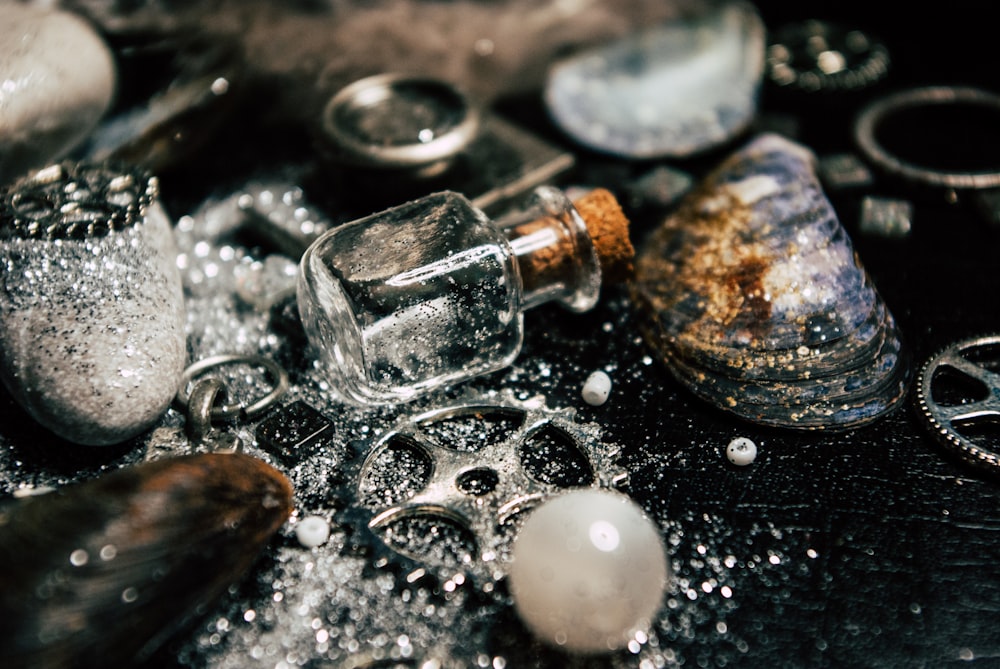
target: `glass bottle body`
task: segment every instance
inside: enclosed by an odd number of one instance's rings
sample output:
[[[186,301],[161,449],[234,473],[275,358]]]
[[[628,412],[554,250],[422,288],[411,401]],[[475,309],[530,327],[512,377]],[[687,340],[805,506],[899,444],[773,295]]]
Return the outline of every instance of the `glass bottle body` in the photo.
[[[316,240],[302,257],[298,290],[299,310],[306,333],[336,391],[344,400],[360,405],[381,405],[410,401],[423,392],[509,366],[519,353],[523,338],[523,309],[545,301],[558,300],[577,312],[593,307],[600,284],[600,272],[586,226],[560,190],[539,188],[535,204],[506,223],[493,222],[462,195],[451,192],[436,193],[335,228]],[[568,259],[552,277],[532,269],[531,258],[568,253]],[[524,277],[537,284],[525,286]]]
[[[507,240],[498,229],[464,198],[452,193],[441,193],[338,227],[316,241],[303,257],[298,301],[303,325],[343,398],[361,404],[380,404],[407,401],[426,389],[508,366],[521,348],[522,328],[520,284]]]

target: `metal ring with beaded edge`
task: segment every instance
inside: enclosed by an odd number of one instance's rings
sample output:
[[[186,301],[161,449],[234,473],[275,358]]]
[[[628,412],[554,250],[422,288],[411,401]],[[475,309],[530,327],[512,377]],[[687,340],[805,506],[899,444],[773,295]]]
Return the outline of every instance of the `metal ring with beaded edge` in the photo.
[[[1000,474],[1000,453],[991,450],[962,435],[956,426],[968,425],[983,421],[1000,421],[1000,372],[994,372],[962,355],[971,350],[989,347],[997,347],[1000,354],[1000,333],[972,338],[954,343],[940,351],[925,362],[921,369],[916,390],[916,406],[921,416],[943,444],[971,465],[988,469]],[[941,405],[934,398],[932,390],[937,371],[948,368],[985,386],[987,393],[984,398],[954,405]]]

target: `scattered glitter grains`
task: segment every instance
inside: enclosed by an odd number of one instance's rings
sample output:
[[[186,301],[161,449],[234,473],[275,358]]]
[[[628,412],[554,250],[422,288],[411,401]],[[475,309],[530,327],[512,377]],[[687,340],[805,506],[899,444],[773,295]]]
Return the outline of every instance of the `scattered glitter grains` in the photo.
[[[175,238],[178,249],[177,265],[181,271],[189,317],[187,325],[189,349],[198,357],[238,350],[258,349],[261,354],[270,354],[280,345],[279,339],[269,328],[269,307],[274,306],[294,283],[294,258],[284,257],[280,253],[289,253],[326,229],[328,222],[305,202],[302,191],[282,177],[270,180],[249,182],[242,191],[220,199],[207,199],[192,215],[180,217],[175,228]],[[252,254],[262,252],[261,258]]]
[[[582,397],[586,403],[595,406],[603,405],[608,399],[610,395],[612,383],[610,378],[604,371],[596,371],[591,374],[587,378],[582,389]]]
[[[731,440],[726,448],[726,455],[730,462],[738,466],[747,466],[755,461],[757,454],[757,446],[755,442],[746,437],[738,437]]]
[[[475,607],[470,607],[461,588],[448,593],[416,583],[407,585],[404,575],[376,571],[373,576],[365,560],[336,554],[328,550],[329,544],[312,551],[280,549],[275,566],[259,579],[264,593],[261,598],[236,603],[222,614],[229,622],[229,630],[220,634],[215,624],[205,627],[196,641],[179,656],[183,666],[204,667],[266,668],[307,666],[322,667],[395,667],[397,663],[407,667],[465,668],[475,666],[482,647],[476,634],[483,621]],[[255,612],[246,623],[246,611]]]
[[[308,548],[313,548],[324,544],[328,539],[330,535],[330,526],[326,519],[313,515],[304,517],[296,523],[294,530],[297,539],[302,546]]]

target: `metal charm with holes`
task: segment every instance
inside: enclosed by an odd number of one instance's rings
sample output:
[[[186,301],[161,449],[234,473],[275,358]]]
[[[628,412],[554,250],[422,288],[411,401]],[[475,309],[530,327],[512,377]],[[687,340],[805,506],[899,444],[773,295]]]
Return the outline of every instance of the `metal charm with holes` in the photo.
[[[952,344],[930,358],[922,367],[916,395],[917,406],[921,416],[945,445],[956,452],[962,459],[975,466],[1000,467],[1000,440],[996,431],[991,435],[982,429],[1000,420],[1000,333],[968,339]],[[951,381],[951,392],[946,392]]]
[[[573,420],[572,412],[506,404],[464,404],[425,412],[409,418],[379,439],[360,466],[355,494],[364,514],[356,518],[393,552],[437,571],[466,572],[472,579],[490,582],[506,572],[508,542],[521,514],[534,506],[569,489],[624,486],[628,476],[616,465],[617,449]],[[461,547],[443,545],[453,540]]]

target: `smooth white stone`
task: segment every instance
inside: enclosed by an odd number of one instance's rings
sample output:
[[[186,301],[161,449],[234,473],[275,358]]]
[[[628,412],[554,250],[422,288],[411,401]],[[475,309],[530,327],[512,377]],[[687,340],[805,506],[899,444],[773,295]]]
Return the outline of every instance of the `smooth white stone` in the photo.
[[[90,133],[110,106],[115,92],[116,65],[109,47],[89,23],[73,13],[0,0],[0,184],[12,181],[32,169],[41,167],[65,155]]]
[[[102,237],[79,240],[15,239],[0,240],[0,377],[13,398],[40,424],[67,441],[88,445],[118,444],[146,430],[166,411],[178,387],[187,360],[184,300],[171,227],[167,213],[154,201],[143,221]]]
[[[596,371],[589,375],[585,382],[581,392],[583,400],[588,404],[596,406],[603,405],[608,399],[610,395],[612,383],[610,378],[604,371]]]
[[[765,68],[765,26],[755,7],[746,2],[736,1],[710,5],[670,22],[649,28],[595,50],[587,51],[555,63],[549,71],[544,96],[551,117],[570,138],[591,149],[630,158],[686,157],[720,145],[747,129],[757,112],[759,92]]]
[[[566,493],[543,503],[526,518],[514,541],[509,579],[515,609],[528,628],[541,640],[574,653],[602,653],[624,647],[639,632],[646,632],[653,617],[660,608],[664,591],[670,577],[665,549],[658,528],[629,497],[611,491],[588,489]]]

